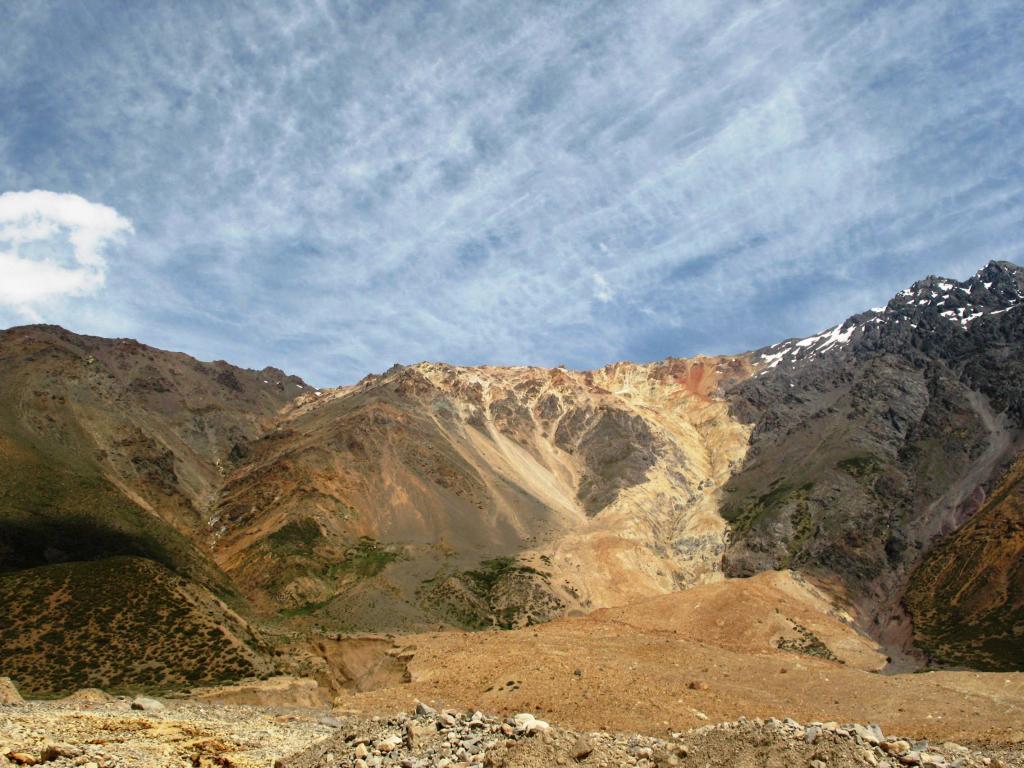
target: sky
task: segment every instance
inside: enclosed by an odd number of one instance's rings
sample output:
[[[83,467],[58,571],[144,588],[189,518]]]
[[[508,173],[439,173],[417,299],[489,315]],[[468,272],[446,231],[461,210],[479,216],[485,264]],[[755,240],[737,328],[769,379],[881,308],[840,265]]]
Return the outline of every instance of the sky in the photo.
[[[683,0],[584,3],[501,0],[371,2],[5,1],[0,49],[0,327],[48,321],[82,333],[120,337],[256,368],[274,364],[319,386],[346,384],[402,361],[595,367],[609,362],[744,351],[830,327],[930,273],[963,278],[991,259],[1024,262],[1024,5],[1019,0],[866,2]]]

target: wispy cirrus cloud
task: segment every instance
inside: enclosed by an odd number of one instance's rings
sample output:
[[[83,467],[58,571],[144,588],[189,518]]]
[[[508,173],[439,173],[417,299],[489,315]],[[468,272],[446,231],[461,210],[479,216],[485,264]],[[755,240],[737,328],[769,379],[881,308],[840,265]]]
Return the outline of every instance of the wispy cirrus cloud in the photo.
[[[324,384],[351,380],[398,360],[595,365],[614,359],[739,350],[811,332],[873,304],[928,271],[964,274],[989,258],[1021,259],[1024,230],[1024,8],[1001,0],[971,6],[938,0],[902,3],[678,2],[562,4],[477,2],[340,3],[267,3],[245,10],[207,3],[136,6],[17,3],[0,37],[6,55],[0,65],[0,189],[63,189],[112,206],[135,224],[130,258],[115,259],[100,298],[81,297],[46,316],[92,332],[138,335],[150,342],[258,366],[273,361]]]

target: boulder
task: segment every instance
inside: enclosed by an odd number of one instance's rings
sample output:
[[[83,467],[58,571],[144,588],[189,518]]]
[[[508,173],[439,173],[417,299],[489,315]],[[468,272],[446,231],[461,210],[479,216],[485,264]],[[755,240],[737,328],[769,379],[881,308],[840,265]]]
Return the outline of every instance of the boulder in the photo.
[[[14,684],[9,677],[0,677],[0,705],[15,705],[22,704],[24,701]]]
[[[161,702],[155,699],[147,697],[140,696],[133,699],[131,703],[131,709],[135,710],[151,712],[160,711],[165,709],[165,705]]]

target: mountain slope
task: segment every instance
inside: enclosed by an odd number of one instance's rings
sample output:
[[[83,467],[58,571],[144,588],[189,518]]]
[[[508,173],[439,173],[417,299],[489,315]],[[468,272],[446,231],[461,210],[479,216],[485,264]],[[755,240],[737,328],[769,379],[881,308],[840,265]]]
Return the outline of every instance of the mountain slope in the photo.
[[[1018,472],[1024,441],[1024,270],[994,261],[964,282],[932,277],[824,333],[741,355],[611,365],[594,371],[516,367],[398,366],[345,388],[315,390],[275,369],[249,371],[150,348],[128,340],[103,340],[40,325],[0,332],[0,572],[129,555],[156,561],[263,620],[287,629],[409,631],[445,625],[514,627],[624,603],[722,579],[787,568],[831,598],[895,655],[925,653],[935,662],[1019,667],[1024,656],[1017,618],[1020,600]]]
[[[622,364],[587,373],[529,368],[466,368],[429,364],[397,368],[351,387],[300,398],[275,430],[253,446],[250,459],[227,479],[218,510],[217,561],[263,604],[308,608],[359,628],[418,626],[441,620],[470,626],[519,623],[688,585],[718,570],[725,529],[715,510],[715,494],[744,450],[748,430],[731,419],[719,389],[751,372],[742,358],[707,358],[642,366]],[[374,612],[358,613],[367,602],[377,603]]]
[[[760,372],[730,392],[735,414],[756,424],[744,467],[730,480],[723,515],[732,523],[732,536],[723,564],[728,575],[744,575],[768,568],[790,567],[818,575],[852,600],[877,635],[896,645],[908,644],[912,627],[900,601],[912,571],[935,543],[970,520],[1021,446],[1024,409],[1024,272],[1010,264],[993,262],[964,283],[938,278],[923,280],[894,298],[886,308],[858,315],[818,337],[783,343],[754,354]]]
[[[225,462],[268,427],[276,411],[305,385],[276,371],[276,383],[263,382],[274,372],[243,371],[223,363],[201,363],[185,355],[160,351],[131,341],[79,336],[55,327],[33,326],[0,332],[0,555],[0,570],[120,554],[140,554],[212,583],[222,579],[197,540],[205,524],[205,509],[218,490]]]
[[[914,642],[935,661],[982,669],[1020,668],[1024,645],[1024,458],[1023,454],[1012,466],[975,516],[966,524],[943,540],[924,560],[912,577],[905,601],[913,618]]]

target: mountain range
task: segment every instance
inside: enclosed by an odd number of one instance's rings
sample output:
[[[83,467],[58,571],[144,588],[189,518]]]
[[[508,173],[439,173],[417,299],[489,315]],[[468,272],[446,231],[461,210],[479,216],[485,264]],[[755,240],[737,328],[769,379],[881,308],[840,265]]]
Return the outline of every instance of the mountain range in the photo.
[[[615,364],[591,371],[529,367],[398,365],[350,386],[318,389],[273,367],[255,371],[151,348],[131,340],[81,336],[55,326],[24,326],[0,332],[0,610],[31,622],[32,630],[0,629],[0,671],[31,691],[53,692],[84,684],[216,682],[278,669],[296,637],[333,632],[411,632],[440,627],[511,628],[619,605],[699,585],[786,568],[830,598],[838,615],[885,650],[894,666],[950,665],[985,669],[1024,669],[1024,269],[993,261],[965,281],[932,277],[818,335],[736,355]],[[117,631],[119,623],[137,628],[184,627],[177,642],[164,631],[127,678],[108,664],[102,678],[74,655],[132,653]],[[171,681],[163,672],[189,653],[199,632],[214,639],[224,663],[197,667]]]

